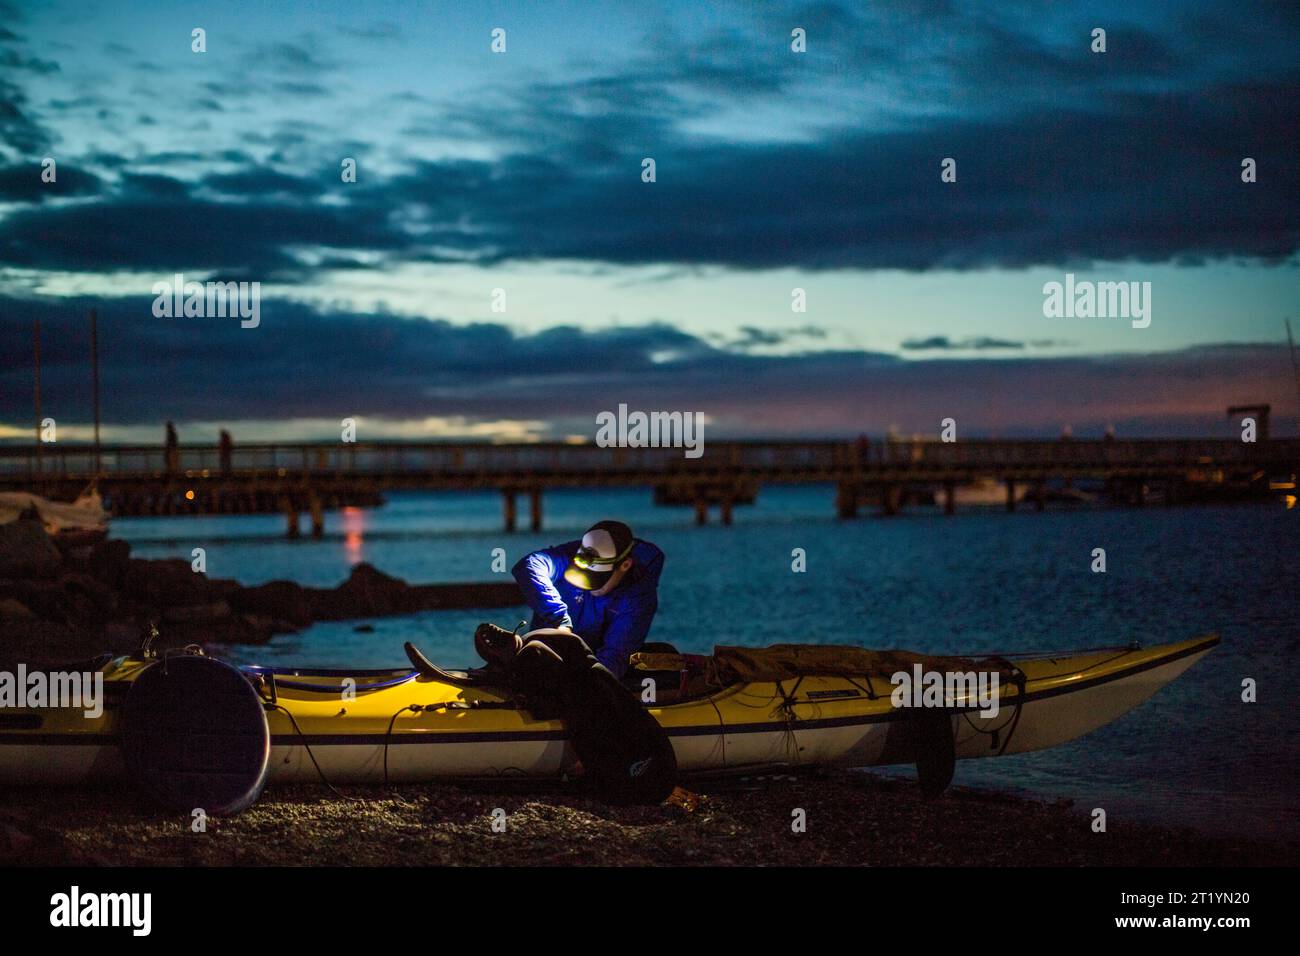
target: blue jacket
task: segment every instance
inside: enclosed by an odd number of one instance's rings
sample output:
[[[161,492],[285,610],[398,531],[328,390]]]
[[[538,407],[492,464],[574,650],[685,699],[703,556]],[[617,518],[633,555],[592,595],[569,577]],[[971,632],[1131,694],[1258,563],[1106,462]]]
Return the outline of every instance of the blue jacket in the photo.
[[[563,574],[582,542],[573,541],[533,552],[519,561],[512,572],[520,586],[525,600],[533,611],[532,628],[567,627],[583,639],[593,651],[598,660],[616,676],[622,678],[627,668],[629,655],[637,651],[645,641],[657,608],[657,588],[665,556],[656,545],[637,539],[632,552],[634,564],[622,581],[609,594],[598,596],[578,588],[563,579]]]

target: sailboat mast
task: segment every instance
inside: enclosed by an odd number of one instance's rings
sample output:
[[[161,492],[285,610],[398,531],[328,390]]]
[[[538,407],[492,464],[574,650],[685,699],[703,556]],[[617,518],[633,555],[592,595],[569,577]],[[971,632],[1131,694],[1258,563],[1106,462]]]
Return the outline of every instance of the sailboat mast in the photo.
[[[35,422],[35,469],[38,475],[42,472],[42,460],[41,437],[42,422],[41,405],[41,331],[39,317],[34,322],[34,400]]]

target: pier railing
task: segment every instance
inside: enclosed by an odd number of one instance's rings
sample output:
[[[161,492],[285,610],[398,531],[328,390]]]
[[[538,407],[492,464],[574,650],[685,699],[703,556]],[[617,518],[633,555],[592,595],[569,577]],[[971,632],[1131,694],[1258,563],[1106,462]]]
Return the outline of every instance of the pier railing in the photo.
[[[1258,443],[1213,439],[1181,440],[975,440],[947,443],[933,440],[845,441],[738,441],[706,443],[700,458],[687,458],[681,448],[605,448],[590,444],[550,443],[264,443],[235,445],[224,465],[218,445],[181,445],[169,470],[167,450],[160,446],[107,445],[98,450],[82,445],[0,446],[0,481],[7,485],[42,479],[146,480],[174,474],[208,478],[225,473],[246,477],[353,475],[380,478],[398,485],[405,475],[418,482],[437,476],[508,480],[515,476],[588,477],[598,486],[604,477],[732,471],[787,480],[822,480],[851,472],[892,471],[900,469],[937,470],[1110,469],[1224,466],[1300,460],[1300,439],[1274,439]]]

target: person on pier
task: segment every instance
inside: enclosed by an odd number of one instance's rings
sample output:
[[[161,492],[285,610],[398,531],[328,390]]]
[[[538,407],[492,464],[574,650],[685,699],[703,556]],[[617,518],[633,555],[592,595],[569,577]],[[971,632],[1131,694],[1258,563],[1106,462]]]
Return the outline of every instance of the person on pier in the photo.
[[[165,470],[169,476],[175,476],[179,471],[179,452],[177,431],[173,422],[168,420],[165,426]]]
[[[516,564],[512,571],[533,614],[531,628],[558,628],[578,635],[591,649],[600,663],[620,679],[626,672],[630,655],[642,649],[658,606],[657,590],[665,555],[655,544],[635,538],[629,526],[619,521],[606,520],[593,525],[580,539],[530,553]]]

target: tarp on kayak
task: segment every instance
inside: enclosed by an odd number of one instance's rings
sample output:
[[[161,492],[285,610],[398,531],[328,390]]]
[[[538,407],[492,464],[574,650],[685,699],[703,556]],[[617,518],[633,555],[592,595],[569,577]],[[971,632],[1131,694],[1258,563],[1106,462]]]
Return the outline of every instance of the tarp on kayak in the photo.
[[[987,660],[979,661],[972,658],[927,655],[902,649],[872,650],[850,646],[781,644],[763,648],[716,646],[713,660],[718,676],[729,682],[783,681],[803,676],[827,675],[840,676],[881,676],[885,678],[900,671],[910,671],[918,662],[926,671],[959,672],[994,669],[1005,672],[1006,668]]]

